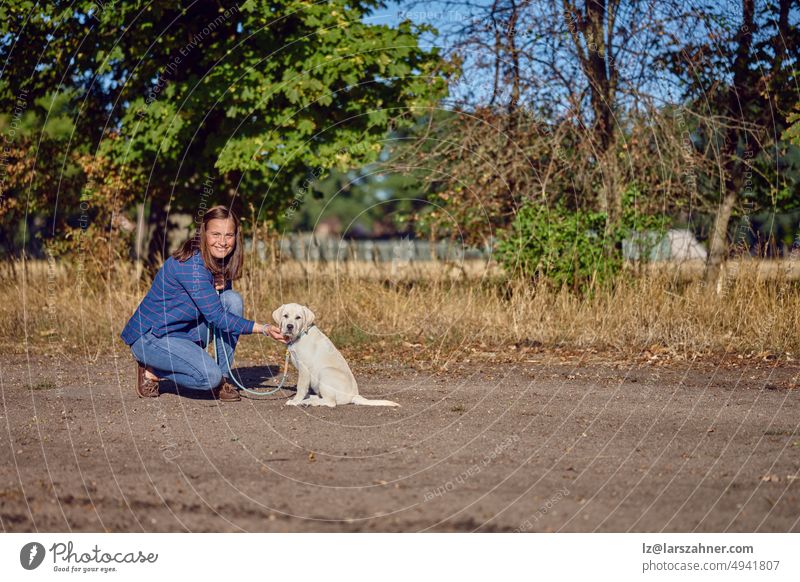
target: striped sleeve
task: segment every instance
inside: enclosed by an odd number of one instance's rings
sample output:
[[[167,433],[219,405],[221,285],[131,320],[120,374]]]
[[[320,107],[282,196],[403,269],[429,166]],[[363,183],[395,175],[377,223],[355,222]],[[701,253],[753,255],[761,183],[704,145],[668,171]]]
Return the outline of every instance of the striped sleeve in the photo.
[[[253,334],[254,322],[237,316],[225,311],[219,296],[213,286],[213,278],[203,264],[199,265],[194,261],[203,259],[192,258],[184,263],[177,262],[175,277],[179,283],[188,294],[204,318],[216,328],[226,333]]]

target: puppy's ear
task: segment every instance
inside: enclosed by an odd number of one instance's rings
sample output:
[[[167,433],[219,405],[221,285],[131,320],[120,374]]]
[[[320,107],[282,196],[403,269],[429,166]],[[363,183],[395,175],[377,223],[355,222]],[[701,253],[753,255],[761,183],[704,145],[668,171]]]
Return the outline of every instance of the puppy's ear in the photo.
[[[276,324],[280,324],[280,318],[282,317],[285,305],[282,305],[276,309],[272,314],[273,320],[274,320]]]
[[[313,324],[315,319],[315,315],[309,308],[304,306],[303,309],[303,314],[305,322],[306,328]]]

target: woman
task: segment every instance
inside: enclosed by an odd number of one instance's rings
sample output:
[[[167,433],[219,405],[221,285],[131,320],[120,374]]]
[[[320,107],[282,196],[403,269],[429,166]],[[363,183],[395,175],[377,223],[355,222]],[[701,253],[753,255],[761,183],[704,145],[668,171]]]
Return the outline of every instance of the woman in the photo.
[[[170,380],[183,387],[211,391],[213,397],[222,401],[239,401],[241,396],[229,382],[231,372],[228,363],[232,363],[238,337],[243,334],[263,333],[278,341],[286,341],[275,326],[257,323],[243,318],[243,301],[241,296],[231,288],[231,282],[240,277],[243,264],[243,246],[238,217],[224,206],[215,206],[205,213],[198,233],[183,244],[165,263],[157,274],[150,289],[123,330],[120,337],[130,346],[137,363],[137,392],[140,397],[159,397],[159,380]],[[215,347],[216,361],[206,352],[209,323],[213,326],[217,338]]]

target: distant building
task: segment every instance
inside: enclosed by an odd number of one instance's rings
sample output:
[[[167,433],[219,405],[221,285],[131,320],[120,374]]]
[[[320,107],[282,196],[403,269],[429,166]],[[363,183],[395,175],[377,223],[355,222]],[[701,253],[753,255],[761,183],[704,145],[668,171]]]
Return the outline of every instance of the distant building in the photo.
[[[670,229],[663,234],[655,231],[648,231],[640,233],[635,233],[629,238],[624,239],[622,243],[623,259],[637,261],[644,259],[650,261],[675,261],[706,260],[707,252],[701,243],[697,241],[693,233],[686,229]]]

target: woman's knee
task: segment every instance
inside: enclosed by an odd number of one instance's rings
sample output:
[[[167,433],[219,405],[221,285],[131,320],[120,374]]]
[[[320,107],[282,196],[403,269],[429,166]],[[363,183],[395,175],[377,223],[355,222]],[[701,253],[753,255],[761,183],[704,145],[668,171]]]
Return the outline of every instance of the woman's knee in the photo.
[[[219,366],[215,364],[209,366],[198,375],[195,379],[197,383],[195,388],[203,390],[210,390],[219,386],[222,381],[223,374]]]
[[[220,296],[221,301],[226,310],[241,317],[244,312],[244,303],[241,295],[237,292],[233,290],[225,290]]]

